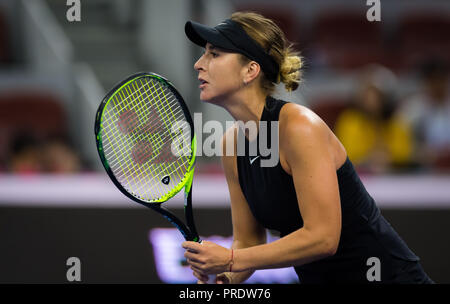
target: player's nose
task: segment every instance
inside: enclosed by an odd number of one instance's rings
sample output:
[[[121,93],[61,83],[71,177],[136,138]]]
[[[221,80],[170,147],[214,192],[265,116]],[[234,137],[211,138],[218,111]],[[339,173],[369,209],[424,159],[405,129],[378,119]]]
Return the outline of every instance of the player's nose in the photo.
[[[204,64],[203,58],[204,56],[202,55],[196,62],[194,65],[194,69],[197,71],[206,70],[204,69],[204,65],[203,62]]]

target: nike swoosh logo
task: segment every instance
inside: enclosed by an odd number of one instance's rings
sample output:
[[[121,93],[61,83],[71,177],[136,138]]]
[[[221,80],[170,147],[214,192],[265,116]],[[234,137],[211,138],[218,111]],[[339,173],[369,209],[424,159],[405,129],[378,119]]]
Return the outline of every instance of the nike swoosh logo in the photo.
[[[259,155],[255,157],[252,159],[251,157],[250,160],[250,164],[252,164],[256,159],[260,157]]]

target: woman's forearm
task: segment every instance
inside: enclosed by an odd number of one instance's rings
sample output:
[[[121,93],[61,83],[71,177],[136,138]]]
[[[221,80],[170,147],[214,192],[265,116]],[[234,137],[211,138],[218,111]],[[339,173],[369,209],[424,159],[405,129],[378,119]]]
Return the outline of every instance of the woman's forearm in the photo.
[[[233,272],[246,272],[260,269],[279,268],[293,266],[297,266],[321,259],[334,254],[336,249],[333,242],[322,236],[302,228],[276,241],[266,244],[243,248],[234,250]]]
[[[237,284],[241,283],[245,281],[253,274],[255,270],[245,270],[247,271],[233,272],[226,272],[225,274],[229,279],[231,284]],[[247,248],[264,243],[264,242],[260,243],[248,244],[246,244],[237,240],[234,240],[232,245],[231,247],[234,251],[237,250]]]

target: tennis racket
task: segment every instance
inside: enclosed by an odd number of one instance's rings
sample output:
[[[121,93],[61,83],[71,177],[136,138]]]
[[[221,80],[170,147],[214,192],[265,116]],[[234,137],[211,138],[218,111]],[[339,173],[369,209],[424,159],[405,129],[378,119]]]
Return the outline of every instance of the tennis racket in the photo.
[[[159,213],[171,222],[182,234],[187,241],[201,242],[194,223],[192,207],[192,190],[196,151],[196,140],[192,118],[182,97],[171,83],[163,77],[154,73],[139,73],[131,76],[116,85],[103,99],[97,111],[95,125],[95,135],[98,152],[102,163],[108,175],[119,190],[130,199]],[[161,205],[177,194],[184,186],[184,209],[186,224],[166,208]],[[214,279],[211,275],[209,283]]]

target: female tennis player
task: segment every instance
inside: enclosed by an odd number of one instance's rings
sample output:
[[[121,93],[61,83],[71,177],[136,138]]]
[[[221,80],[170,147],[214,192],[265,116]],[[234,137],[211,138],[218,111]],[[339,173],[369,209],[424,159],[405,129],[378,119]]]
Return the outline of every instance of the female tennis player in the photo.
[[[249,156],[247,148],[245,155],[222,156],[223,165],[230,193],[234,241],[230,250],[209,241],[204,243],[184,242],[185,256],[199,282],[206,282],[209,274],[217,274],[216,283],[242,283],[256,270],[294,266],[300,283],[432,283],[420,265],[419,260],[381,214],[373,199],[366,191],[346,153],[345,148],[321,119],[306,107],[271,97],[277,83],[282,82],[288,91],[295,90],[299,85],[302,60],[285,38],[284,34],[274,22],[256,13],[238,12],[213,28],[192,21],[186,22],[185,31],[188,38],[196,44],[205,48],[205,52],[194,65],[200,84],[200,100],[225,108],[236,121],[275,122],[279,123],[279,160],[276,166],[270,167],[261,166],[263,155]],[[223,150],[225,155],[227,140],[231,136],[235,153],[238,134],[246,136],[246,145],[260,138],[248,138],[240,126],[236,124],[223,135]],[[266,228],[280,232],[280,239],[266,244]]]

